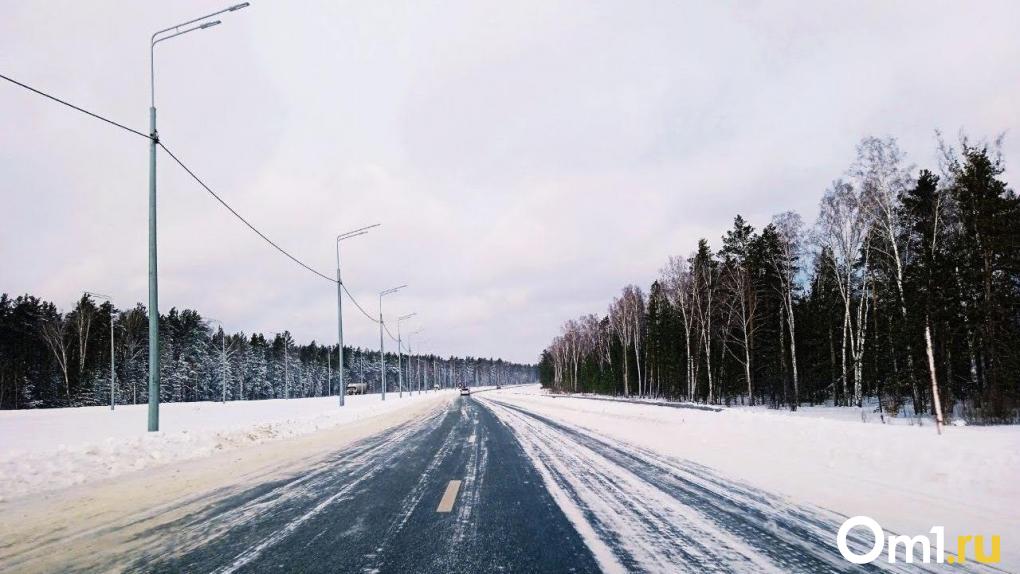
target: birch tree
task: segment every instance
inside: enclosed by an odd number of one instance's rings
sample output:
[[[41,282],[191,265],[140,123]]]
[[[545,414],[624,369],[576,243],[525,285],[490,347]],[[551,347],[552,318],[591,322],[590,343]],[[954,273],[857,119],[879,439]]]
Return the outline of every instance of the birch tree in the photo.
[[[574,320],[570,320],[562,327],[562,339],[565,346],[565,354],[571,368],[572,380],[572,388],[575,393],[578,391],[578,370],[583,348],[582,336],[579,324]]]
[[[944,192],[938,186],[939,178],[927,170],[923,170],[913,188],[905,192],[903,199],[903,216],[910,228],[905,234],[909,242],[914,244],[920,256],[913,268],[919,286],[923,287],[922,304],[924,340],[933,402],[936,418],[937,431],[941,433],[943,417],[931,330],[933,304],[937,291],[942,291],[936,286],[935,275],[936,269],[942,267],[944,248],[941,237],[943,233]]]
[[[54,310],[51,314],[43,319],[41,323],[40,335],[54,358],[62,376],[64,384],[65,398],[69,405],[71,401],[71,389],[69,373],[69,353],[70,345],[68,324],[63,316]]]
[[[645,322],[645,299],[641,288],[634,285],[629,285],[624,288],[622,298],[625,321],[624,328],[629,331],[629,339],[632,346],[635,358],[635,367],[639,395],[644,394],[641,358],[641,351]]]
[[[863,356],[866,323],[864,319],[867,298],[864,294],[867,288],[868,242],[871,225],[860,198],[851,184],[838,179],[826,192],[822,199],[817,227],[817,237],[820,245],[831,253],[838,290],[844,307],[841,350],[843,398],[850,397],[854,403],[861,403],[860,363]],[[852,357],[855,381],[852,396],[849,389],[849,366],[846,359],[848,350]],[[853,307],[858,302],[855,326]],[[863,256],[864,266],[859,264]]]
[[[899,315],[905,330],[911,323],[904,286],[904,275],[906,252],[904,241],[906,237],[902,229],[901,200],[911,183],[909,169],[903,165],[904,155],[893,138],[881,139],[868,136],[858,145],[857,158],[851,170],[851,175],[862,196],[862,203],[875,228],[882,236],[883,241],[872,243],[890,265],[896,289]],[[908,335],[905,342],[908,376],[913,394],[915,410],[921,410],[921,398],[914,365],[913,346]],[[935,378],[934,363],[929,361],[930,377]]]
[[[629,362],[627,359],[628,348],[632,345],[632,330],[630,326],[631,323],[628,314],[628,308],[623,298],[614,298],[608,310],[608,315],[610,323],[611,333],[621,340],[623,351],[622,355],[624,396],[629,396]]]
[[[690,266],[689,258],[670,256],[665,267],[660,273],[666,288],[667,296],[674,308],[678,310],[683,330],[683,341],[687,400],[693,400],[695,388],[695,362],[692,350],[692,339],[694,328],[694,316],[693,301],[694,281]]]
[[[781,291],[780,296],[783,306],[783,313],[789,334],[789,343],[792,375],[793,393],[791,409],[796,410],[799,403],[799,382],[796,339],[795,317],[793,295],[795,290],[797,269],[796,263],[801,257],[804,245],[804,224],[799,214],[790,211],[773,216],[772,225],[778,240],[778,257],[769,257],[769,263],[780,280]]]

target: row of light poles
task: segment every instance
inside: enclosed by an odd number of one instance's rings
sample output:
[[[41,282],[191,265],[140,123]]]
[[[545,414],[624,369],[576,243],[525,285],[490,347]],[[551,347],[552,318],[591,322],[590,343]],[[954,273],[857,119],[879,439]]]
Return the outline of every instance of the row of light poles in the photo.
[[[156,124],[155,89],[155,46],[159,43],[194,31],[206,29],[221,24],[220,20],[212,20],[217,16],[249,7],[249,2],[244,2],[155,32],[150,39],[150,96],[149,221],[148,247],[149,263],[148,271],[149,303],[149,380],[148,431],[159,431],[159,400],[160,378],[157,252],[156,168],[156,150],[159,140]],[[342,241],[365,234],[381,224],[374,224],[345,233],[339,234],[336,239],[337,282],[339,406],[345,405],[343,322],[342,317],[342,285],[340,247]],[[382,300],[384,296],[395,293],[407,286],[402,285],[379,292],[380,362],[383,401],[387,390],[383,337],[385,326],[382,310]],[[401,370],[398,380],[400,396],[403,389],[400,340],[399,334],[400,322],[415,315],[415,313],[398,318],[398,366]],[[111,409],[114,408],[113,356],[113,327],[111,321]],[[226,402],[226,369],[225,360],[226,352],[224,339],[222,352],[223,358],[223,402]],[[289,376],[285,373],[285,396],[289,399]]]
[[[413,359],[413,354],[411,343],[411,337],[418,334],[422,333],[424,329],[419,329],[409,334],[408,339],[408,344],[407,346],[409,355],[408,364],[409,365],[408,370],[410,375],[411,369],[411,362]],[[422,389],[422,384],[421,375],[416,376],[418,383],[418,393],[420,396]],[[409,395],[411,391],[409,387]],[[420,358],[419,360],[419,367],[420,365]]]
[[[344,383],[344,348],[343,335],[342,294],[344,289],[341,268],[341,241],[367,234],[372,229],[382,225],[377,223],[340,234],[336,237],[336,256],[337,266],[336,273],[337,295],[338,344],[339,404],[342,408],[345,404],[346,387]],[[378,320],[380,332],[380,358],[381,400],[385,400],[387,387],[385,360],[385,345],[384,341],[385,321],[382,309],[383,297],[395,293],[408,286],[405,284],[379,292],[379,316]],[[401,397],[403,389],[401,355],[402,343],[400,339],[400,323],[417,315],[412,313],[397,318],[398,340],[398,391]]]
[[[397,338],[398,346],[398,396],[402,398],[403,384],[402,348],[402,340],[401,336],[400,323],[415,316],[418,313],[411,313],[398,317],[397,322],[397,330],[398,334]]]
[[[408,286],[406,284],[384,290],[379,292],[379,316],[378,321],[379,325],[380,345],[380,365],[381,387],[381,399],[385,401],[387,386],[385,360],[385,354],[384,335],[385,325],[382,307],[383,298],[388,295],[395,293]]]

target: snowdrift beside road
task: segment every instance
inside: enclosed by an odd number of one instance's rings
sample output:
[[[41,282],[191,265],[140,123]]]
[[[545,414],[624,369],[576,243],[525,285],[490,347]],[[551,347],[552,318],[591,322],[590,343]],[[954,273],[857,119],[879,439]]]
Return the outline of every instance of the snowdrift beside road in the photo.
[[[80,484],[174,461],[202,457],[271,440],[298,436],[403,409],[437,393],[433,391],[422,395],[388,393],[386,401],[381,401],[378,394],[346,397],[346,406],[339,408],[337,396],[283,400],[176,403],[164,403],[160,409],[161,432],[146,433],[147,405],[118,406],[112,413],[108,407],[92,407],[15,411],[0,411],[0,501],[28,494]],[[438,392],[453,396],[456,391],[446,390]]]

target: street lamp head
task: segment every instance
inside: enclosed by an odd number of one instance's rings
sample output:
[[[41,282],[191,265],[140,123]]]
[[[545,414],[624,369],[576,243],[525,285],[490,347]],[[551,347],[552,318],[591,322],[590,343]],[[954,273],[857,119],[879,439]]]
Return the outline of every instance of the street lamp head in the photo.
[[[362,231],[360,232],[352,232],[340,235],[337,236],[337,243],[345,239],[353,238],[354,237],[367,234],[367,231]]]
[[[408,286],[405,284],[400,286],[385,290],[381,292],[380,293],[380,297],[390,294],[394,293]]]
[[[408,314],[398,317],[398,323],[407,319],[414,317],[418,313],[414,312],[409,314]]]
[[[208,22],[203,24],[199,26],[199,29],[204,29],[212,27],[221,24],[221,20],[215,20],[217,21]]]
[[[382,224],[374,224],[343,233],[337,236],[337,241],[361,235],[367,234],[370,229],[380,226]]]
[[[250,4],[249,2],[246,2],[232,6],[227,10],[229,11],[235,11],[249,6]]]

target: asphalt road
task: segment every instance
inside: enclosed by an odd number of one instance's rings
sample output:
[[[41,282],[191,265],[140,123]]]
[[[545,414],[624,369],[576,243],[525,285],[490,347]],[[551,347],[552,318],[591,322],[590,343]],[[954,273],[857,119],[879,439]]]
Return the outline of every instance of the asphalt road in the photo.
[[[781,497],[715,474],[711,469],[614,441],[593,430],[568,425],[525,408],[500,393],[477,393],[405,424],[346,446],[280,478],[258,480],[199,495],[160,521],[146,513],[117,526],[133,543],[93,545],[95,560],[64,564],[61,571],[212,572],[488,573],[493,572],[797,572],[823,573],[890,571],[909,573],[941,570],[937,565],[875,563],[861,568],[844,561],[834,546],[834,534],[844,518],[822,509],[801,507]],[[975,565],[956,565],[953,571],[995,571]],[[867,542],[854,538],[850,543],[861,552]],[[9,565],[30,564],[15,556]],[[60,527],[56,527],[53,542],[59,545]]]
[[[439,415],[413,422],[354,445],[299,476],[260,485],[211,502],[204,510],[141,535],[163,540],[162,549],[152,555],[137,557],[127,570],[154,572],[527,572],[597,572],[600,568],[583,540],[543,486],[540,477],[509,430],[473,398],[459,399]],[[448,513],[437,511],[452,481],[461,481]]]

